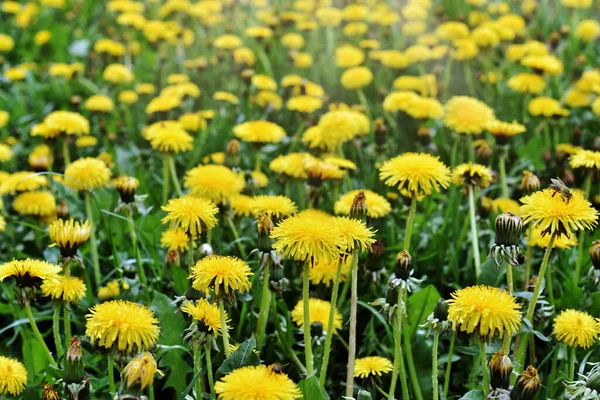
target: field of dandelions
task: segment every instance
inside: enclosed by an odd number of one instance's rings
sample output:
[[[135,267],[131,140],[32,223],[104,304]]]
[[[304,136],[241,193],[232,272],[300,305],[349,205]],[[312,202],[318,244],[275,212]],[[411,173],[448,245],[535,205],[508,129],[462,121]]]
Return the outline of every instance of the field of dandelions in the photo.
[[[3,0],[0,9],[0,399],[115,399],[314,400],[337,399],[469,400],[600,399],[600,241],[596,232],[600,202],[600,0]]]

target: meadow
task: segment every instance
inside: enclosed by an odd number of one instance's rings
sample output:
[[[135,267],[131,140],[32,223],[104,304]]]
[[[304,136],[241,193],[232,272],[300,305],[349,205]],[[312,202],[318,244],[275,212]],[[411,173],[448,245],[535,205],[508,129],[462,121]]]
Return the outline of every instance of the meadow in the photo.
[[[118,399],[313,400],[340,399],[469,400],[600,399],[600,241],[596,232],[600,203],[600,1],[592,0],[29,0],[0,2],[0,399]]]

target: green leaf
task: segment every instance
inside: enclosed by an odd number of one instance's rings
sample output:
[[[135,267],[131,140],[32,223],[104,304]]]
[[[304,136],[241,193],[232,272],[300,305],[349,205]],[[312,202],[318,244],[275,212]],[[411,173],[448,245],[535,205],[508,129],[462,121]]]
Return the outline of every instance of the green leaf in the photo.
[[[216,372],[217,376],[225,375],[243,366],[255,366],[260,364],[260,357],[255,353],[256,345],[256,341],[253,335],[252,337],[240,344],[240,346],[228,357],[224,361]]]
[[[358,394],[358,400],[372,400],[372,397],[370,392],[366,391],[361,389]]]
[[[326,398],[323,392],[320,387],[319,381],[315,375],[313,375],[299,382],[298,385],[301,390],[303,394],[303,400],[325,400]]]
[[[188,279],[189,273],[185,269],[178,267],[174,267],[172,268],[174,288],[177,295],[183,295],[187,291],[188,287]]]
[[[461,396],[461,400],[484,400],[485,398],[484,394],[482,390],[471,390],[462,397]]]
[[[415,334],[418,328],[418,325],[422,324],[433,311],[436,303],[441,296],[437,290],[433,285],[428,285],[427,287],[411,295],[408,299],[408,325],[411,338]]]
[[[481,272],[477,280],[477,283],[480,284],[492,286],[496,286],[497,282],[504,272],[498,270],[496,263],[493,258],[488,258],[481,264]]]
[[[45,371],[48,366],[48,361],[45,355],[45,351],[39,342],[31,337],[23,342],[22,346],[23,362],[28,373],[28,376],[33,377],[40,377],[43,372]]]

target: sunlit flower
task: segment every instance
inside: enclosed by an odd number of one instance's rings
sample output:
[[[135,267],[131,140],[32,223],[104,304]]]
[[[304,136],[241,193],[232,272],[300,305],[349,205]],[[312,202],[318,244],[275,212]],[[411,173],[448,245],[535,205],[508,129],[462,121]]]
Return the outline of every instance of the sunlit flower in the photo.
[[[368,357],[360,358],[355,360],[354,371],[354,377],[365,379],[371,376],[381,376],[392,371],[393,369],[393,365],[391,361],[386,358],[375,356]]]
[[[37,174],[35,172],[21,171],[8,175],[0,184],[0,194],[13,194],[17,192],[34,191],[50,185],[46,176]]]
[[[429,195],[434,191],[438,191],[442,188],[447,188],[450,182],[451,175],[447,166],[436,157],[429,154],[421,153],[406,153],[386,161],[380,168],[380,179],[384,181],[387,186],[397,186],[399,190],[407,189],[410,192],[417,195]]]
[[[23,286],[36,286],[43,281],[48,280],[57,279],[59,272],[63,269],[59,266],[45,261],[30,259],[23,260],[14,260],[0,265],[0,282],[7,278],[12,277],[16,278],[19,283]]]
[[[127,83],[133,81],[134,75],[125,65],[119,64],[109,64],[104,70],[103,75],[103,79],[109,82],[115,84]]]
[[[177,228],[175,229],[170,229],[162,232],[160,242],[162,247],[166,247],[169,251],[176,250],[183,252],[183,251],[187,251],[189,243],[189,238],[186,232],[183,229]]]
[[[112,112],[114,108],[114,103],[110,97],[104,95],[99,94],[89,97],[84,103],[84,108],[90,111],[99,112]]]
[[[363,87],[368,85],[373,79],[373,75],[370,69],[366,67],[361,66],[347,69],[341,76],[341,82],[345,89],[359,89]]]
[[[48,129],[52,131],[69,135],[78,135],[89,134],[90,130],[89,120],[77,113],[66,111],[56,111],[49,114],[44,120],[44,126]]]
[[[152,385],[155,376],[157,372],[160,373],[157,366],[157,363],[152,354],[148,352],[144,352],[131,359],[122,370],[127,387],[130,387],[137,384],[142,390],[148,386]]]
[[[81,224],[72,219],[65,221],[62,219],[58,219],[50,224],[49,229],[49,233],[50,239],[60,248],[62,256],[67,257],[75,255],[79,246],[80,246],[88,240],[92,229],[89,221],[86,221]]]
[[[290,153],[286,155],[281,155],[272,160],[269,165],[269,168],[274,172],[287,175],[290,177],[300,179],[307,179],[305,168],[308,162],[317,158],[308,153]]]
[[[531,73],[520,73],[510,78],[507,83],[510,88],[516,91],[521,93],[534,94],[541,94],[546,87],[546,83],[543,77],[539,75]]]
[[[277,373],[264,364],[258,366],[248,366],[239,368],[228,374],[215,383],[214,389],[220,400],[293,400],[302,398],[302,393],[296,384],[284,373]]]
[[[243,175],[224,166],[218,165],[201,165],[187,171],[184,180],[184,187],[189,188],[192,195],[207,198],[218,204],[226,201],[230,198],[241,193],[245,186],[245,181]]]
[[[266,214],[277,218],[278,219],[289,216],[297,212],[297,208],[294,202],[288,197],[280,195],[260,195],[252,198],[250,208],[253,215],[257,216],[261,214]]]
[[[336,49],[335,57],[337,66],[344,68],[354,67],[360,65],[364,61],[365,57],[364,53],[361,49],[351,45],[347,44],[341,46]]]
[[[483,132],[487,123],[494,119],[494,113],[492,109],[484,103],[474,98],[466,96],[454,96],[446,103],[443,121],[447,127],[461,134],[479,134]]]
[[[30,192],[24,192],[15,197],[13,201],[13,207],[19,214],[36,216],[41,217],[49,217],[54,215],[56,210],[56,201],[54,196],[51,192],[41,191],[32,191]]]
[[[581,150],[570,156],[569,160],[569,164],[571,168],[585,168],[598,171],[600,168],[600,152],[589,150]]]
[[[316,322],[321,323],[323,327],[323,331],[327,331],[329,324],[329,316],[331,309],[331,304],[327,301],[315,298],[309,298],[309,320],[311,325]],[[303,329],[304,323],[304,307],[303,300],[300,300],[290,313],[292,319],[300,329]],[[334,313],[333,332],[335,333],[342,328],[342,316],[336,309]]]
[[[571,113],[569,111],[561,106],[560,102],[552,98],[546,97],[536,97],[529,102],[528,106],[528,110],[531,115],[535,116],[554,117],[567,116]]]
[[[369,251],[372,245],[375,241],[374,237],[375,233],[371,228],[367,227],[364,221],[353,218],[343,217],[335,217],[332,221],[336,226],[345,242],[345,245],[340,249],[349,253],[356,249],[362,251]]]
[[[69,303],[78,303],[86,295],[86,286],[82,279],[70,276],[58,276],[57,278],[44,280],[41,289],[44,296],[48,296],[55,300],[60,300]]]
[[[349,256],[342,259],[326,263],[327,262],[319,262],[314,264],[309,270],[309,278],[312,283],[316,285],[322,283],[328,287],[334,282],[336,276],[338,265],[341,261],[342,265],[340,277],[340,282],[344,282],[349,275],[352,261],[352,256]]]
[[[0,394],[4,395],[19,396],[24,391],[27,384],[27,371],[22,363],[15,359],[2,356],[0,356]]]
[[[100,287],[98,290],[98,298],[103,301],[112,299],[120,295],[120,283],[116,280],[107,283],[106,286]]]
[[[597,39],[600,34],[600,24],[596,20],[590,19],[585,19],[587,20],[580,21],[576,28],[576,37],[581,40],[586,41],[592,41]]]
[[[176,121],[161,121],[147,127],[144,134],[145,138],[149,141],[152,147],[166,153],[176,153],[188,151],[193,148],[193,137],[185,131],[180,123]]]
[[[285,131],[277,124],[268,121],[264,121],[252,121],[236,125],[233,129],[235,136],[243,141],[261,143],[273,143],[280,142],[286,135]]]
[[[88,190],[98,188],[106,185],[110,181],[111,172],[104,162],[95,158],[80,158],[67,166],[64,173],[63,183],[67,186],[76,190]]]
[[[239,101],[238,97],[231,93],[222,91],[218,91],[213,94],[213,100],[227,102],[233,104],[237,104],[240,102]]]
[[[531,229],[532,234],[530,237],[528,233],[527,242],[528,246],[536,246],[545,249],[549,246],[549,244],[551,237],[550,235],[542,235],[542,230],[538,228]],[[578,238],[574,235],[567,237],[563,235],[555,239],[553,244],[553,248],[565,249],[569,249],[575,247],[578,243]]]
[[[362,190],[362,192],[366,195],[367,215],[370,218],[382,218],[391,212],[391,204],[382,196],[369,190]],[[340,214],[349,215],[355,197],[361,190],[355,190],[342,195],[339,200],[336,201],[334,205],[334,210],[336,214]]]
[[[166,206],[162,206],[162,210],[168,213],[161,221],[163,224],[170,223],[171,229],[179,227],[190,234],[194,237],[213,228],[218,222],[215,216],[218,212],[218,210],[213,202],[207,199],[190,196],[184,196],[179,198],[170,200]]]
[[[589,348],[597,341],[600,335],[600,322],[585,312],[569,309],[561,312],[554,320],[554,334],[557,339],[570,347],[576,347]]]
[[[489,169],[485,166],[480,164],[475,164],[470,162],[468,163],[462,164],[455,167],[452,173],[453,184],[461,186],[468,186],[482,188],[488,187],[492,181],[492,176]]]
[[[249,276],[253,275],[247,263],[237,257],[227,256],[211,255],[200,260],[190,269],[190,278],[195,289],[206,292],[210,289],[214,291],[216,295],[222,294],[229,295],[235,291],[246,292],[250,290],[252,284],[249,280]]]

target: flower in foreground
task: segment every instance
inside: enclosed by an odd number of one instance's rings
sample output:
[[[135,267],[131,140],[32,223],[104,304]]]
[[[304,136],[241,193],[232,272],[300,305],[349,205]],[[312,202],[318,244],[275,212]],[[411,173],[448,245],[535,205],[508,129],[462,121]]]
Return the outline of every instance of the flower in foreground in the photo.
[[[356,248],[357,250],[364,251],[370,250],[372,245],[375,241],[374,236],[375,232],[370,229],[363,221],[354,218],[342,217],[336,217],[333,221],[339,230],[341,235],[346,243],[346,245],[341,249],[351,253]]]
[[[152,354],[148,352],[144,352],[131,359],[128,364],[124,367],[123,372],[127,387],[130,387],[136,384],[139,385],[142,390],[146,387],[152,385],[156,372],[160,373],[157,366],[157,363]]]
[[[360,378],[367,378],[370,376],[380,376],[393,370],[393,365],[391,361],[386,358],[377,356],[369,356],[371,357],[366,357],[355,360],[355,365],[354,376]]]
[[[229,256],[211,255],[200,260],[191,268],[190,277],[192,281],[192,285],[195,289],[206,292],[209,289],[213,289],[216,295],[222,294],[227,295],[235,291],[246,292],[252,287],[248,277],[252,275],[250,268],[247,263],[237,257]]]
[[[186,302],[181,309],[184,312],[191,316],[198,324],[201,331],[210,332],[212,335],[217,336],[221,330],[221,323],[219,309],[217,305],[211,304],[204,299],[199,299],[195,304],[191,302]]]
[[[255,216],[262,214],[266,214],[279,219],[283,217],[287,217],[297,212],[297,208],[294,202],[288,197],[280,195],[259,195],[252,198],[250,205],[250,211]]]
[[[542,235],[551,234],[559,237],[563,235],[569,237],[572,231],[583,229],[591,229],[597,225],[598,213],[579,191],[573,191],[570,200],[565,201],[560,193],[556,193],[553,189],[547,189],[535,192],[528,196],[521,198],[522,205],[519,214],[522,216],[524,223],[533,222],[535,226],[542,230]]]
[[[20,285],[25,286],[37,286],[36,284],[32,285],[29,283],[39,283],[47,279],[56,279],[59,272],[63,269],[59,266],[45,261],[30,259],[24,260],[14,260],[0,265],[0,283],[7,277],[15,277]]]
[[[168,215],[161,220],[162,224],[170,223],[171,229],[180,228],[189,233],[194,237],[199,234],[211,229],[218,224],[215,216],[218,210],[212,201],[207,199],[190,196],[184,196],[179,198],[170,200],[166,206],[161,207]]]
[[[411,194],[422,195],[431,195],[433,191],[438,191],[442,188],[447,188],[451,179],[450,171],[446,165],[436,157],[429,154],[421,153],[411,153],[409,152],[386,161],[380,168],[380,179],[384,181],[387,186],[397,186],[399,190],[407,189]]]
[[[561,312],[554,320],[554,334],[557,339],[570,347],[578,346],[584,348],[589,348],[597,341],[600,335],[600,322],[587,313],[571,309],[568,309]]]
[[[0,394],[4,396],[5,395],[18,396],[23,392],[27,383],[27,371],[22,363],[14,359],[2,356],[0,356]]]
[[[518,330],[521,323],[521,316],[520,307],[515,298],[506,291],[492,287],[480,285],[469,287],[455,291],[452,295],[452,299],[448,300],[449,308],[448,319],[452,324],[454,331],[458,328],[462,331],[469,333],[476,333],[481,338],[491,339],[497,336],[502,337],[506,333],[513,336]]]
[[[49,227],[49,235],[52,241],[60,248],[61,254],[64,257],[69,257],[75,255],[79,246],[86,242],[89,238],[91,231],[91,226],[88,220],[82,223],[77,222],[72,219],[65,221],[62,218],[51,223]]]
[[[314,322],[322,323],[323,331],[327,331],[329,324],[329,316],[331,309],[331,303],[327,301],[315,298],[309,298],[309,318],[311,326]],[[292,319],[300,329],[303,329],[304,323],[304,306],[302,298],[290,313]],[[342,329],[342,316],[339,311],[335,310],[333,326],[333,333],[337,332],[340,329]]]
[[[158,340],[160,329],[158,325],[159,321],[150,309],[140,304],[121,300],[114,300],[91,307],[86,317],[86,335],[92,343],[109,349],[114,346],[120,351],[131,352],[135,349],[139,350],[152,348]]]
[[[86,286],[82,279],[70,276],[59,276],[54,279],[48,279],[43,282],[41,289],[44,296],[48,296],[55,300],[60,300],[69,303],[77,303],[85,296],[86,290]]]
[[[248,366],[237,369],[225,376],[215,383],[215,390],[220,400],[292,400],[302,398],[302,393],[296,384],[284,373],[277,373],[267,366],[263,365],[257,366]]]

